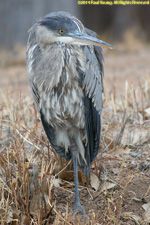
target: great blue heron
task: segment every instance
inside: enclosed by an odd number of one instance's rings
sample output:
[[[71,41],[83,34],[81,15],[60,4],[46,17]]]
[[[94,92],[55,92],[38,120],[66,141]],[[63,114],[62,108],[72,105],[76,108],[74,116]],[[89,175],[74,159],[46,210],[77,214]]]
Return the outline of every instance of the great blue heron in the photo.
[[[88,177],[90,170],[90,165],[97,155],[100,140],[101,120],[102,103],[103,81],[103,59],[101,46],[111,48],[112,46],[96,38],[97,34],[89,29],[85,28],[79,20],[68,13],[64,12],[53,12],[45,16],[33,25],[29,32],[29,37],[27,45],[27,55],[26,59],[29,76],[29,80],[36,107],[41,119],[44,128],[48,138],[53,147],[60,156],[68,160],[72,158],[74,169],[75,195],[74,215],[78,212],[85,213],[79,199],[78,184],[78,166],[84,170],[84,174]]]

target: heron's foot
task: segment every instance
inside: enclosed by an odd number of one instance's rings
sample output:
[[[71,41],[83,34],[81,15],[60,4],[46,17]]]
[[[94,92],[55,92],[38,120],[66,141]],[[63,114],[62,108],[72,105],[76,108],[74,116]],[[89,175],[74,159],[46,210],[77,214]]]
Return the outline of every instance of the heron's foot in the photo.
[[[88,219],[90,218],[87,216],[83,207],[80,203],[81,202],[76,202],[72,208],[73,210],[73,217],[75,217],[75,215],[79,212],[83,215],[84,215],[85,218]]]

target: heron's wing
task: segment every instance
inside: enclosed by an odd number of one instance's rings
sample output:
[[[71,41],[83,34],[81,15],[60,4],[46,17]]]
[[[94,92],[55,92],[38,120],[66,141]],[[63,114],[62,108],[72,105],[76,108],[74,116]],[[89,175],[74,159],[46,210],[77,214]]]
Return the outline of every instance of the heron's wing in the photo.
[[[104,72],[103,63],[104,60],[102,52],[102,48],[100,47],[94,46],[95,55],[96,55],[99,65],[100,71],[101,71],[101,75],[104,76]],[[95,32],[87,28],[85,28],[86,33],[89,35],[94,37],[99,38],[99,35]]]
[[[101,113],[103,105],[102,103],[103,83],[103,61],[102,50],[100,47],[90,46],[84,46],[83,49],[85,57],[86,55],[87,70],[81,75],[80,76],[80,80],[82,77],[82,87],[84,91],[84,95],[85,115],[86,121],[87,139],[88,145],[87,143],[86,150],[86,156],[87,165],[84,166],[84,171],[86,175],[88,175],[91,162],[94,160],[98,152],[99,144],[100,140],[101,122]]]
[[[84,74],[83,82],[82,84],[86,94],[89,98],[92,98],[92,103],[93,101],[94,106],[99,113],[100,114],[102,110],[102,102],[103,84],[103,76],[102,72],[103,70],[102,63],[98,58],[98,54],[100,50],[94,47],[89,46],[85,46],[84,49],[84,53],[86,57],[86,60],[87,68]]]
[[[87,95],[91,98],[96,109],[99,113],[101,113],[102,107],[102,93],[104,92],[103,83],[103,74],[104,76],[103,61],[102,49],[101,47],[93,46],[85,46],[84,49],[84,53],[86,57],[86,61],[89,69],[85,72],[85,74],[83,82],[83,86],[85,89]],[[85,28],[85,32],[89,35],[96,37],[98,36],[95,32]]]
[[[95,108],[91,99],[90,97],[84,96],[84,103],[86,111],[85,114],[86,123],[87,139],[87,145],[84,147],[86,148],[85,155],[86,160],[87,164],[84,165],[84,172],[88,177],[90,170],[90,165],[92,161],[96,158],[98,152],[100,139],[101,123],[101,119],[99,114]]]

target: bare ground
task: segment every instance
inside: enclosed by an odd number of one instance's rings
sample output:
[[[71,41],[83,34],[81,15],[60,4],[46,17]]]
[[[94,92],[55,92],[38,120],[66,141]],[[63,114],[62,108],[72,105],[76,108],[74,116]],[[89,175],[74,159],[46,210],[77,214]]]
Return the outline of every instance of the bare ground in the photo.
[[[133,224],[141,224],[145,225],[150,223],[150,65],[149,61],[150,57],[150,46],[144,46],[140,43],[133,45],[131,43],[116,46],[116,50],[110,51],[104,51],[105,61],[105,77],[104,79],[106,100],[104,102],[102,135],[100,149],[97,159],[91,164],[91,175],[90,184],[86,186],[85,179],[80,174],[80,199],[90,219],[86,221],[83,216],[78,215],[73,220],[70,208],[74,201],[74,190],[73,175],[70,169],[65,170],[59,174],[64,165],[55,154],[49,145],[39,120],[34,109],[30,92],[24,60],[24,49],[19,47],[12,53],[3,52],[0,57],[1,59],[0,72],[0,86],[2,93],[0,100],[1,121],[0,142],[0,224],[114,224],[118,225]]]

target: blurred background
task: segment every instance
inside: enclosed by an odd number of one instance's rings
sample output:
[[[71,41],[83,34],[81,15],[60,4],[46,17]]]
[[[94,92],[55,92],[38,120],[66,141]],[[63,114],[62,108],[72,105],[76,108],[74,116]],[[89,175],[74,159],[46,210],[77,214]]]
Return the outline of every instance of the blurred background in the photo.
[[[109,33],[108,39],[113,40],[117,42],[123,40],[124,34],[127,30],[132,28],[139,39],[143,39],[144,42],[150,40],[150,8],[148,5],[138,6],[135,5],[123,6],[85,5],[78,5],[77,2],[79,1],[59,0],[52,1],[48,0],[0,0],[0,45],[8,49],[14,47],[17,43],[26,44],[28,34],[28,30],[34,22],[44,15],[50,12],[57,11],[67,11],[79,18],[87,27],[94,30],[101,35],[106,32]]]
[[[47,0],[0,0],[0,61],[0,87],[3,91],[5,89],[17,93],[21,91],[25,94],[28,88],[28,77],[25,66],[25,47],[28,36],[28,31],[34,22],[46,14],[53,11],[67,11],[79,18],[85,26],[95,31],[99,34],[101,39],[115,46],[115,50],[104,50],[105,62],[105,81],[107,86],[108,94],[112,92],[117,95],[121,92],[126,80],[135,84],[139,81],[143,82],[145,74],[149,74],[150,70],[150,65],[149,61],[150,57],[150,9],[149,5],[130,5],[126,6],[120,5],[116,6],[92,5],[78,5],[77,0],[70,1],[68,0],[57,0],[53,1]]]

